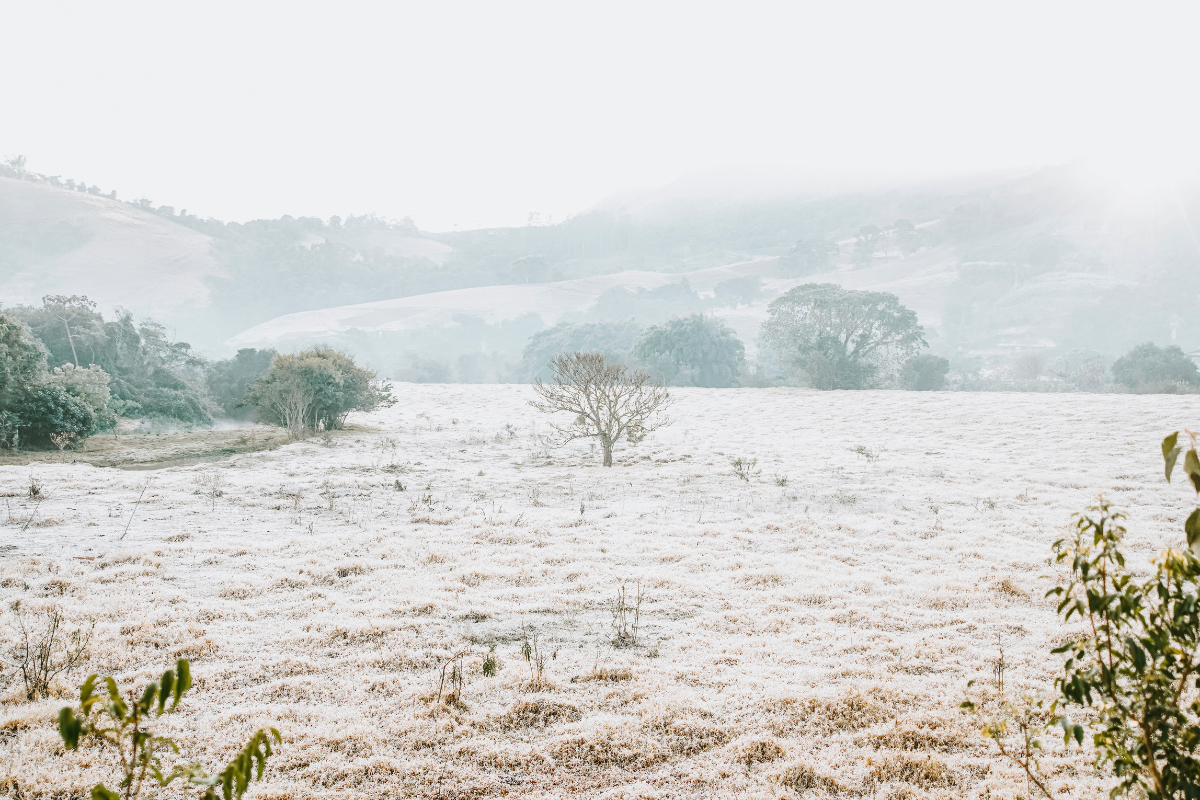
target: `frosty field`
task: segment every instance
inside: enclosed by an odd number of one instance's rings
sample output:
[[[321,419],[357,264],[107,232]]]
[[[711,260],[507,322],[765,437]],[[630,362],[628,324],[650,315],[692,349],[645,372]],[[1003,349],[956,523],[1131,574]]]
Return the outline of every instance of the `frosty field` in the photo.
[[[995,694],[993,665],[1003,645],[1008,692],[1052,682],[1058,662],[1047,650],[1065,634],[1043,594],[1056,578],[1049,547],[1099,491],[1129,514],[1128,552],[1140,563],[1181,538],[1191,492],[1163,481],[1158,444],[1165,433],[1197,423],[1200,397],[674,389],[673,424],[636,447],[619,446],[611,470],[585,444],[554,451],[539,443],[547,418],[527,406],[529,386],[397,385],[394,409],[350,419],[351,430],[215,463],[138,472],[63,463],[0,467],[0,602],[59,603],[76,626],[96,622],[89,671],[112,672],[125,681],[149,680],[181,656],[191,659],[196,685],[170,726],[211,767],[222,765],[255,727],[275,724],[285,739],[253,797],[776,797],[801,793],[894,796],[1027,796],[1024,781],[999,761],[957,707],[969,679]],[[76,673],[50,702],[23,704],[16,684],[0,687],[0,795],[67,797],[112,776],[107,758],[94,749],[64,755],[52,722],[84,675]],[[629,591],[643,591],[637,646],[615,647],[611,604],[623,582]],[[1075,797],[1095,791],[1085,756],[1046,759],[1053,786]],[[461,703],[436,703],[440,675],[448,658],[466,649]],[[521,651],[526,641],[545,661],[542,684]],[[729,465],[736,457],[758,460],[746,482]],[[486,678],[481,667],[493,645],[500,671]],[[28,498],[31,478],[42,484],[46,500]],[[0,617],[0,637],[11,635],[7,610]]]

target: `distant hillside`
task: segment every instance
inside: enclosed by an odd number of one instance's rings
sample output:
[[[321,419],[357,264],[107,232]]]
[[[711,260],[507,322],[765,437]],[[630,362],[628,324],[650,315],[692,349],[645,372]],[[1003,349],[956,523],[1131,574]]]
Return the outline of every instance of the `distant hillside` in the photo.
[[[0,176],[0,299],[5,305],[38,304],[45,294],[86,294],[106,307],[121,305],[137,313],[169,319],[185,308],[207,305],[211,293],[207,280],[225,275],[211,248],[212,238],[116,199]]]
[[[1047,168],[1026,176],[847,191],[813,187],[762,197],[749,193],[728,196],[682,184],[654,192],[617,196],[558,224],[432,234],[418,231],[411,222],[365,217],[321,219],[298,217],[225,224],[143,201],[124,203],[77,185],[74,190],[10,166],[0,179],[0,298],[5,303],[35,302],[45,293],[81,294],[157,316],[204,352],[225,352],[231,344],[359,335],[369,331],[427,331],[405,339],[418,349],[460,318],[509,321],[536,314],[542,325],[566,316],[599,313],[588,309],[605,287],[644,288],[685,277],[702,293],[708,276],[749,269],[764,279],[768,297],[804,279],[893,292],[918,312],[934,346],[948,355],[996,350],[1090,348],[1115,352],[1144,339],[1200,348],[1200,327],[1190,301],[1200,294],[1200,245],[1187,221],[1200,217],[1200,193],[1193,188],[1157,197],[1131,197],[1073,167]],[[756,321],[765,313],[765,299],[736,308],[707,307],[734,323],[752,349]],[[813,250],[829,254],[826,262],[796,270],[794,255]],[[515,328],[506,335],[506,347],[516,347]]]

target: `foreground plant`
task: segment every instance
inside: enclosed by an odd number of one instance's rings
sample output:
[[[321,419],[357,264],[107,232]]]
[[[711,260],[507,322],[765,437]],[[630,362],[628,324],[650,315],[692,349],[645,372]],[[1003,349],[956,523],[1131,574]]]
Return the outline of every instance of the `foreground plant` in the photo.
[[[240,800],[253,780],[262,780],[268,757],[272,755],[271,742],[281,743],[281,736],[275,728],[259,729],[225,769],[211,776],[197,762],[177,765],[166,772],[158,753],[168,751],[178,755],[179,747],[173,739],[155,734],[149,727],[154,721],[174,711],[191,685],[189,662],[180,658],[174,670],[166,670],[159,681],[149,683],[138,698],[131,689],[123,698],[113,677],[89,676],[81,688],[79,709],[63,708],[59,715],[59,731],[66,749],[73,750],[88,741],[117,751],[122,777],[115,791],[100,783],[91,789],[91,800],[131,800],[140,797],[149,779],[162,788],[181,778],[190,783],[205,787],[203,800]]]
[[[1110,768],[1118,781],[1112,795],[1135,794],[1154,800],[1200,798],[1200,697],[1200,572],[1200,508],[1193,510],[1184,523],[1187,548],[1169,548],[1156,557],[1153,575],[1142,580],[1129,571],[1121,546],[1126,531],[1122,514],[1101,499],[1078,517],[1072,535],[1053,544],[1057,562],[1070,565],[1072,581],[1047,593],[1060,599],[1057,610],[1065,622],[1080,621],[1086,632],[1051,651],[1066,656],[1061,677],[1055,683],[1056,694],[1041,723],[1030,714],[1025,725],[1017,725],[1027,745],[1020,753],[1003,744],[1006,731],[1023,712],[1014,708],[985,722],[983,730],[1049,796],[1044,783],[1036,775],[1037,727],[1061,726],[1065,741],[1084,742],[1085,726],[1071,722],[1063,712],[1072,707],[1088,709],[1087,731],[1091,736],[1098,768]],[[1178,432],[1165,438],[1162,447],[1168,482],[1180,455],[1191,485],[1200,495],[1200,459],[1193,434],[1189,448],[1178,445]],[[970,699],[962,705],[969,711],[980,711]]]

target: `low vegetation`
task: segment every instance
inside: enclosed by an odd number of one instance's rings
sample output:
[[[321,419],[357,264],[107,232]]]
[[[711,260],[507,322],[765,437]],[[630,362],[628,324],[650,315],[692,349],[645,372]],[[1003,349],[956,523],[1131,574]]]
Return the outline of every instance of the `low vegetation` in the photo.
[[[176,740],[158,733],[156,722],[175,711],[191,686],[190,664],[186,659],[180,659],[174,668],[164,672],[159,680],[148,683],[138,695],[132,688],[123,694],[114,678],[91,674],[81,686],[79,708],[63,707],[59,714],[59,732],[65,748],[70,751],[89,745],[115,752],[119,762],[119,778],[113,790],[102,783],[91,788],[91,800],[134,800],[144,795],[157,796],[150,786],[164,788],[178,780],[204,787],[203,800],[240,800],[253,780],[263,779],[267,759],[273,754],[272,743],[280,744],[283,738],[275,728],[259,729],[228,765],[218,773],[210,775],[198,762],[176,764],[168,769],[160,756],[160,752],[178,756],[180,748]]]

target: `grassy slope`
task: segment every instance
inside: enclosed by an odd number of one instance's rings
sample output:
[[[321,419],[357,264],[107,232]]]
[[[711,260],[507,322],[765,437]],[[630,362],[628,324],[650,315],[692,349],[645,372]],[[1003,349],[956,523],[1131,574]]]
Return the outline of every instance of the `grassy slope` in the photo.
[[[14,178],[0,177],[0,240],[4,245],[0,276],[0,293],[6,304],[39,304],[44,294],[85,294],[105,307],[124,306],[138,314],[149,314],[168,321],[182,310],[207,303],[209,293],[205,278],[221,275],[223,271],[210,250],[211,238],[127,203]]]

